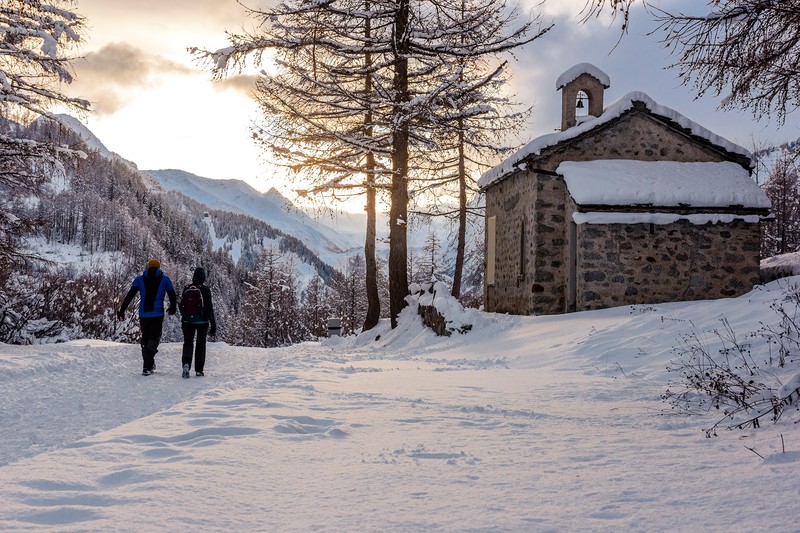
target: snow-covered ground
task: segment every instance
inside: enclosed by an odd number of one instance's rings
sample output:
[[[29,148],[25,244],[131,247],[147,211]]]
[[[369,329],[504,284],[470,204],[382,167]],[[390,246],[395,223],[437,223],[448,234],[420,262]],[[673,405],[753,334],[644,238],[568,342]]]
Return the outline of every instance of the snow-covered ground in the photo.
[[[116,269],[121,265],[130,263],[131,259],[122,252],[98,252],[92,253],[88,252],[78,245],[53,242],[48,243],[43,237],[28,237],[25,242],[25,250],[35,256],[40,257],[76,274],[88,274],[94,272],[110,272]]]
[[[465,312],[473,331],[448,338],[435,338],[412,313],[404,314],[396,330],[268,350],[210,344],[205,378],[180,379],[180,345],[161,345],[156,376],[142,377],[138,346],[88,341],[27,347],[0,345],[0,531],[564,531],[797,531],[800,511],[800,415],[794,407],[758,429],[723,431],[708,439],[704,431],[720,419],[718,411],[689,417],[674,411],[660,398],[676,375],[665,371],[683,335],[694,333],[711,347],[722,317],[742,336],[776,319],[770,306],[799,284],[798,277],[779,280],[737,299],[629,307],[550,317],[521,317]],[[786,368],[776,370],[779,384],[798,374],[800,362],[791,359]],[[756,337],[749,339],[755,359],[768,357],[767,345]]]

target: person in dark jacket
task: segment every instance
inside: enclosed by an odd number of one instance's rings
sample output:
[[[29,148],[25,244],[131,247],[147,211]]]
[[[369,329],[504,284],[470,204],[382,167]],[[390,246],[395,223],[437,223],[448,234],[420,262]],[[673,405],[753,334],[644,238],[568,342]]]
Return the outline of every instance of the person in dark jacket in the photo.
[[[125,311],[137,293],[140,295],[139,312],[143,366],[142,374],[146,376],[153,374],[156,366],[154,357],[158,351],[162,332],[164,316],[164,297],[168,296],[170,304],[167,313],[173,316],[176,312],[176,295],[171,279],[160,270],[161,263],[156,259],[152,259],[147,264],[144,273],[135,278],[117,313],[118,318],[121,322],[125,317]]]
[[[181,306],[182,322],[182,329],[184,337],[182,356],[182,376],[189,379],[193,356],[196,376],[204,376],[204,367],[206,355],[207,336],[216,337],[216,324],[213,307],[211,291],[204,283],[207,277],[203,268],[197,267],[193,274],[192,283],[183,289]],[[187,311],[187,291],[192,288],[199,289],[202,299],[202,305],[200,314],[196,315]]]

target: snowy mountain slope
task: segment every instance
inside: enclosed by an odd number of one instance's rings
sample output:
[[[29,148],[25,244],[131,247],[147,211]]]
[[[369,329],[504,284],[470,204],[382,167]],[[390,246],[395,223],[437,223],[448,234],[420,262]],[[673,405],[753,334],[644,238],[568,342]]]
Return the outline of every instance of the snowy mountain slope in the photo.
[[[286,249],[282,252],[283,258],[294,266],[299,279],[300,287],[306,287],[317,274],[324,279],[330,278],[325,273],[318,270],[319,264],[322,260],[315,258],[317,260],[302,257],[293,251]],[[204,217],[204,221],[208,228],[211,241],[212,248],[216,250],[225,250],[231,257],[234,263],[238,263],[242,257],[242,239],[231,240],[218,237],[213,217]],[[281,248],[281,243],[282,237],[274,239],[264,239],[259,243],[263,248],[272,247],[277,250]]]
[[[56,114],[58,120],[63,126],[67,127],[79,135],[87,147],[98,152],[101,156],[121,162],[135,169],[139,168],[134,163],[125,159],[116,153],[109,150],[93,132],[78,119],[68,114]]]
[[[335,268],[341,266],[345,257],[363,252],[367,216],[363,213],[338,213],[331,215],[322,214],[317,220],[296,207],[274,188],[262,194],[241,180],[220,180],[205,178],[180,170],[150,170],[144,172],[160,184],[163,189],[170,191],[179,191],[193,199],[214,209],[244,214],[263,221],[285,233],[299,238],[324,261]],[[408,229],[408,246],[411,259],[420,257],[432,231],[440,244],[440,264],[442,269],[451,271],[454,263],[456,233],[454,222],[442,217],[425,217],[413,220]],[[377,230],[377,252],[384,260],[388,260],[388,216],[382,213],[378,215]],[[468,226],[468,243],[477,242],[476,232],[482,233],[482,225],[473,223]],[[477,199],[472,207],[482,205],[482,197]]]
[[[267,223],[276,229],[300,239],[324,261],[336,267],[345,256],[360,249],[363,244],[349,238],[346,234],[337,232],[325,225],[314,220],[304,212],[298,209],[274,188],[262,194],[241,180],[219,180],[202,177],[180,170],[169,169],[142,171],[155,179],[165,191],[178,191],[211,208],[247,215]]]
[[[710,353],[719,354],[714,333],[724,316],[741,336],[777,319],[771,305],[782,302],[800,278],[777,281],[736,299],[626,307],[556,316],[523,317],[464,311],[474,326],[470,333],[440,339],[423,327],[414,311],[401,314],[399,327],[391,332],[385,324],[367,334],[269,350],[210,343],[205,378],[180,379],[180,343],[162,344],[156,376],[142,377],[139,346],[87,341],[35,346],[0,346],[0,529],[7,531],[394,531],[493,531],[516,532],[573,531],[796,531],[800,500],[795,489],[800,455],[800,427],[797,409],[787,409],[780,420],[707,438],[703,430],[723,416],[713,408],[690,415],[670,409],[661,396],[677,375],[666,371],[684,334],[698,333]],[[774,370],[773,382],[796,383],[799,361]],[[762,361],[771,353],[766,339],[746,337],[755,360]]]
[[[295,242],[283,247],[285,238],[271,244],[294,250],[300,254],[287,252],[294,256],[297,268],[309,279],[321,268],[326,271],[340,266],[347,256],[360,249],[361,243],[353,243],[345,236],[315,221],[274,190],[263,195],[242,181],[234,180],[215,180],[204,178],[180,171],[159,171],[150,173],[141,171],[135,165],[112,152],[79,120],[68,115],[59,115],[59,119],[62,125],[70,129],[85,143],[88,150],[95,152],[104,160],[122,163],[142,181],[148,191],[165,191],[168,196],[173,190],[182,193],[183,197],[167,200],[172,205],[183,212],[192,211],[199,222],[204,208],[210,211],[216,209],[254,218],[268,226],[254,229],[246,240],[255,243],[260,235],[276,230]],[[232,257],[241,258],[241,234],[238,243],[216,239],[215,247],[230,250]],[[63,191],[70,186],[63,180],[50,186],[55,191]],[[184,198],[188,198],[193,205],[189,205]],[[252,250],[248,251],[252,262]],[[245,222],[244,233],[248,231]]]

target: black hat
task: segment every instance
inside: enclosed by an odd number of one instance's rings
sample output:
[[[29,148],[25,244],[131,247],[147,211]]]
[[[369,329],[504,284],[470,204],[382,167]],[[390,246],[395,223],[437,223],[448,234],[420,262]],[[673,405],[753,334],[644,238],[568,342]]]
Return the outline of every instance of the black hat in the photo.
[[[197,267],[194,272],[192,279],[192,284],[201,284],[206,280],[206,275],[204,269],[200,267]]]

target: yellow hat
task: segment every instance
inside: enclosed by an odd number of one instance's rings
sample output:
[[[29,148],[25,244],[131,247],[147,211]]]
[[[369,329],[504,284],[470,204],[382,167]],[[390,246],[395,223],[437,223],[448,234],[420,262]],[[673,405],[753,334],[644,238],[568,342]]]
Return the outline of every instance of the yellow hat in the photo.
[[[147,263],[146,268],[160,268],[160,264],[159,260],[156,259],[152,259]]]

